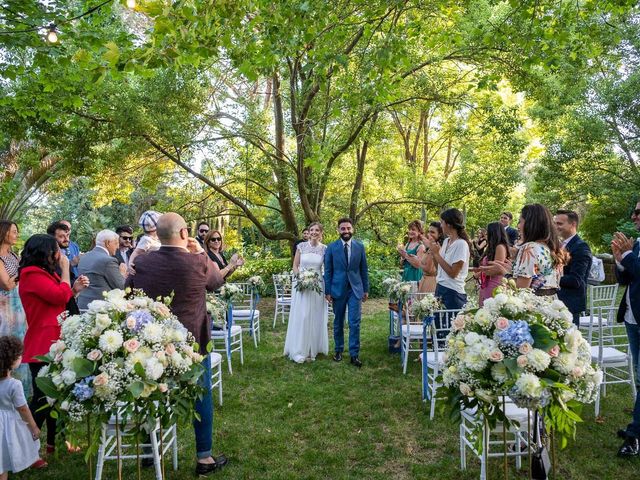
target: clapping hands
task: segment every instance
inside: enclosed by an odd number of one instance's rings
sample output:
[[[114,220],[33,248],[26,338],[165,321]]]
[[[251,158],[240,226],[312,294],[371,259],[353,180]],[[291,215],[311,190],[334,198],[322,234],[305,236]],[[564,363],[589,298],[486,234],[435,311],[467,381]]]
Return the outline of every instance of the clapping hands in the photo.
[[[621,262],[624,253],[633,249],[633,239],[627,237],[622,232],[616,232],[613,237],[611,244],[612,251],[616,261]]]

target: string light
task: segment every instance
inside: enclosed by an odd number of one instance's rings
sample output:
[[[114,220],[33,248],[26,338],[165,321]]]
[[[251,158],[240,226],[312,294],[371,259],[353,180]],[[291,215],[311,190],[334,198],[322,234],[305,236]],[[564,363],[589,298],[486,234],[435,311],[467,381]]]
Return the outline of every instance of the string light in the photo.
[[[126,4],[128,8],[133,9],[136,7],[136,0],[126,0]]]
[[[53,24],[50,24],[48,28],[48,32],[46,37],[49,42],[53,44],[57,43],[58,41],[58,37],[56,29],[56,25],[52,23]]]

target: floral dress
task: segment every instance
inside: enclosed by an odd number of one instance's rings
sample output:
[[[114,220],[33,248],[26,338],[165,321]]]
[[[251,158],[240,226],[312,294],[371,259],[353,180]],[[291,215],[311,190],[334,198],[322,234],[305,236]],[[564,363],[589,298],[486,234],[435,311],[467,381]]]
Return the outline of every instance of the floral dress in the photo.
[[[541,289],[555,289],[559,288],[559,279],[562,273],[562,265],[555,266],[550,250],[546,245],[536,242],[527,242],[519,249],[513,270],[513,277],[516,278],[520,277],[531,278],[531,284],[530,288],[535,292]]]
[[[25,313],[18,292],[18,285],[12,289],[8,291],[0,289],[0,336],[11,335],[15,336],[23,340],[26,332],[27,326]],[[5,256],[0,256],[0,268],[5,268],[10,278],[17,276],[19,265],[19,258],[15,253],[10,252]],[[31,396],[31,382],[29,369],[27,364],[21,364],[19,368],[13,373],[14,377],[22,382],[25,394]]]

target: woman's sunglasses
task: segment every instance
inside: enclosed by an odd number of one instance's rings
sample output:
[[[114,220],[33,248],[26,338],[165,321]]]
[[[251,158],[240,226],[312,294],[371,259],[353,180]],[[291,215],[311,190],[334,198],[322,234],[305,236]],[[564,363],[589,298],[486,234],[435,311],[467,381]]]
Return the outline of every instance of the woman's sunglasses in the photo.
[[[214,242],[223,240],[219,237],[213,237],[215,238],[212,238],[208,241],[210,242]]]

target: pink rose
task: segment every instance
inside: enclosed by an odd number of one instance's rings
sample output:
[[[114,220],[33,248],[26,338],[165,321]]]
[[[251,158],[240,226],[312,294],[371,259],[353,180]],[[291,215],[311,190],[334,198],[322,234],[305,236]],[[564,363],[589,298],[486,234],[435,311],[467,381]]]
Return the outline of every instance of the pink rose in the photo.
[[[519,348],[519,352],[523,355],[526,355],[532,351],[532,346],[528,342],[524,342]]]
[[[574,367],[572,371],[572,376],[577,377],[581,377],[584,373],[583,369],[580,367]]]
[[[134,329],[136,325],[136,321],[135,318],[131,317],[127,317],[126,321],[126,325],[130,330]]]
[[[465,326],[466,319],[464,315],[459,315],[453,320],[452,325],[454,330],[457,331],[462,330]]]
[[[103,355],[101,351],[97,349],[94,349],[87,354],[87,359],[91,361],[96,361],[100,359]]]
[[[61,363],[63,358],[63,357],[62,353],[57,353],[54,358],[54,362],[57,363]]]
[[[519,367],[524,368],[528,363],[527,357],[525,355],[521,355],[517,357],[517,363]]]
[[[168,385],[165,383],[162,383],[158,384],[158,390],[162,393],[164,393],[168,391]]]
[[[109,379],[108,375],[105,373],[101,373],[94,378],[93,382],[94,386],[103,386],[107,384]]]
[[[559,355],[560,351],[560,349],[558,345],[554,345],[550,350],[549,348],[548,354],[552,357],[556,357]]]
[[[496,321],[496,328],[500,329],[498,330],[503,330],[509,327],[509,320],[504,317],[499,317]]]
[[[155,302],[154,304],[154,308],[157,313],[163,317],[169,317],[171,313],[169,309],[164,303],[160,302]]]
[[[132,353],[136,351],[140,347],[140,343],[137,339],[133,338],[128,340],[123,343],[123,346],[127,352]]]
[[[176,351],[175,345],[172,343],[170,343],[165,346],[165,350],[166,354],[170,356],[174,354]]]
[[[499,350],[495,350],[491,352],[489,356],[489,359],[494,362],[499,362],[503,360],[504,358],[504,354]]]

